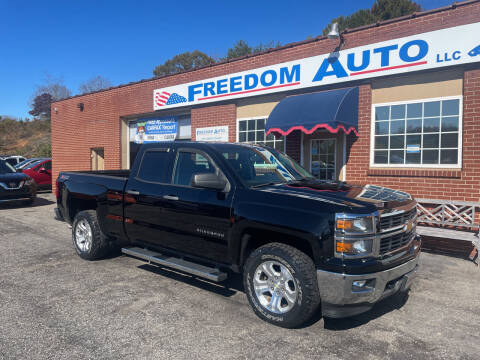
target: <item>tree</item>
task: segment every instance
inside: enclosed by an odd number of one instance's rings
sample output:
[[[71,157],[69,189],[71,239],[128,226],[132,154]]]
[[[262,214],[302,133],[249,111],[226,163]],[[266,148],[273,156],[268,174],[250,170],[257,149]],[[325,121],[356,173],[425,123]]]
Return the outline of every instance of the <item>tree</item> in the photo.
[[[53,101],[57,101],[61,99],[66,98],[71,96],[71,92],[63,83],[63,78],[56,78],[48,74],[47,73],[45,80],[45,84],[38,86],[35,92],[34,97],[45,93],[52,95]]]
[[[112,86],[111,82],[107,79],[103,77],[100,75],[93,77],[83,83],[79,86],[79,89],[80,93],[88,93],[98,91]]]
[[[63,80],[60,78],[55,78],[47,73],[44,85],[37,86],[37,87],[31,101],[31,107],[32,109],[29,113],[34,116],[38,116],[49,120],[51,115],[50,110],[50,104],[55,101],[71,96],[71,91],[63,84]]]
[[[192,52],[186,52],[175,56],[171,59],[167,60],[164,64],[156,66],[153,72],[154,76],[159,77],[163,76],[193,69],[209,65],[215,63],[215,60],[211,57],[200,51],[196,50]]]
[[[36,117],[47,118],[49,119],[51,115],[51,111],[50,106],[51,104],[54,100],[51,94],[47,93],[43,93],[39,95],[38,95],[34,98],[31,111],[29,111],[29,114]]]
[[[238,40],[233,47],[228,49],[226,57],[221,60],[228,60],[262,52],[272,48],[279,47],[281,46],[280,42],[275,43],[272,41],[266,44],[261,43],[254,47],[249,46],[247,42],[243,40]]]
[[[347,28],[353,28],[369,24],[376,22],[375,16],[371,13],[371,11],[367,9],[362,9],[348,16],[341,16],[333,19],[330,25],[326,27],[323,31],[323,35],[327,35],[331,28],[331,24],[337,22],[339,27],[339,31],[343,31]]]
[[[245,56],[253,53],[253,48],[249,46],[247,42],[243,40],[238,40],[234,45],[233,47],[227,50],[227,54],[225,59],[231,59]]]
[[[376,0],[371,10],[377,21],[381,21],[403,16],[411,14],[418,11],[422,10],[420,5],[412,1],[408,0]]]
[[[410,0],[375,0],[375,1],[371,9],[362,9],[348,16],[341,16],[333,19],[328,26],[323,29],[323,35],[327,35],[330,30],[333,23],[337,22],[339,26],[339,31],[343,31],[347,28],[352,28],[372,24],[376,22],[390,19],[411,14],[417,11],[421,11],[421,6]]]

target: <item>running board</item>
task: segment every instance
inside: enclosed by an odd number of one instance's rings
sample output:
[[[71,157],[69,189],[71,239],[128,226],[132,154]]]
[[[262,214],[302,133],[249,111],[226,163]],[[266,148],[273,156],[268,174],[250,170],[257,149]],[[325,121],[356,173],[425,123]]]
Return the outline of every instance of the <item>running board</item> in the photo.
[[[182,259],[181,258],[164,255],[160,253],[137,247],[133,247],[131,248],[122,248],[122,253],[153,263],[168,267],[216,282],[224,281],[227,277],[227,273],[222,272],[218,269],[202,265]]]

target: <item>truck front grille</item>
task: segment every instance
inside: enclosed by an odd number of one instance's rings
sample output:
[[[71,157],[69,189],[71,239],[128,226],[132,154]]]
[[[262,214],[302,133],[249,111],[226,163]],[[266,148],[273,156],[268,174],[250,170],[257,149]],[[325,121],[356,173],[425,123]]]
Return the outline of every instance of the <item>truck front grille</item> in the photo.
[[[409,232],[404,232],[382,238],[380,242],[380,255],[383,255],[387,253],[403,247],[407,245],[411,240],[414,234],[414,230]]]
[[[387,213],[381,215],[380,220],[380,232],[381,236],[379,248],[379,255],[383,255],[401,248],[409,244],[415,234],[415,225],[417,214],[417,208],[415,205],[412,209],[391,214]]]
[[[414,219],[416,215],[417,211],[416,207],[408,211],[393,215],[387,216],[382,216],[380,219],[380,230],[383,231],[403,225],[407,223],[409,219]]]

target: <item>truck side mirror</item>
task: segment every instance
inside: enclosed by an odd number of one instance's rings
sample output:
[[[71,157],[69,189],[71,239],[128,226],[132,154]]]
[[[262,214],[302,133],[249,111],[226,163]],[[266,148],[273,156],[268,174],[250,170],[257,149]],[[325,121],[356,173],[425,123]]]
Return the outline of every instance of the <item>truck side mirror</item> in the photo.
[[[219,190],[224,190],[226,186],[226,180],[220,175],[213,173],[202,173],[198,174],[195,174],[192,180],[192,186],[199,188],[205,188]]]

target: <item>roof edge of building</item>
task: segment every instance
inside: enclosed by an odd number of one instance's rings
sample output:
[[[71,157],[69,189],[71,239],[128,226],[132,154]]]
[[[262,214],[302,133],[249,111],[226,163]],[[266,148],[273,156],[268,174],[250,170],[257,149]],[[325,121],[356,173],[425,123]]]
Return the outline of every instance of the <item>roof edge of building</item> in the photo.
[[[216,66],[243,60],[294,47],[327,39],[327,36],[321,35],[313,38],[287,44],[282,46],[269,49],[255,54],[251,54],[231,59],[225,60],[208,65],[172,74],[168,74],[160,77],[154,77],[131,82],[87,93],[79,94],[54,101],[52,104],[58,103],[67,100],[112,90],[124,87],[142,83],[166,78],[192,72]],[[434,9],[419,12],[415,12],[411,14],[379,22],[350,29],[344,29],[343,33],[348,34],[386,25],[441,12],[452,10],[458,7],[464,6],[479,2],[480,0],[464,0],[466,1],[455,2],[450,5]]]

